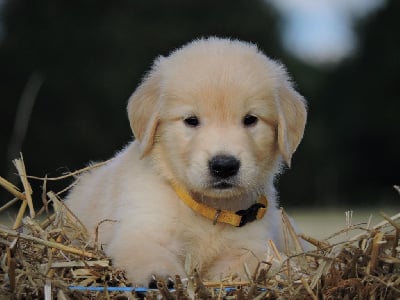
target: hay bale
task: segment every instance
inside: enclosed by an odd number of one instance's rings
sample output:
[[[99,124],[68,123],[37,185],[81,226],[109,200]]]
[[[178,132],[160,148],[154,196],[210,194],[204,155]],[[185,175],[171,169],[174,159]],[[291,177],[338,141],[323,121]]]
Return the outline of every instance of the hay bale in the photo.
[[[0,212],[7,210],[14,205],[21,205],[12,227],[0,223],[0,299],[136,299],[139,294],[149,299],[243,299],[398,299],[400,295],[400,248],[399,244],[400,226],[397,222],[400,214],[390,217],[383,214],[384,221],[372,227],[365,225],[350,226],[324,240],[318,240],[305,235],[300,235],[301,239],[312,245],[313,250],[304,251],[299,238],[295,233],[288,218],[282,209],[282,217],[285,225],[284,232],[288,247],[284,253],[278,251],[272,241],[268,242],[265,261],[261,261],[256,270],[247,270],[247,281],[237,281],[234,276],[229,276],[219,282],[206,282],[202,280],[196,270],[186,279],[176,276],[175,281],[175,289],[169,290],[165,282],[157,280],[156,289],[150,290],[133,286],[127,279],[123,270],[115,268],[96,241],[91,241],[85,227],[67,208],[56,193],[49,191],[43,195],[44,206],[37,212],[33,209],[32,192],[29,180],[42,180],[45,192],[47,180],[62,180],[87,170],[85,169],[54,179],[27,176],[22,157],[15,162],[24,190],[23,192],[0,176],[0,183],[14,198],[1,208]],[[347,233],[341,242],[331,242],[332,238]],[[351,238],[347,237],[356,230],[361,232]],[[28,208],[29,214],[24,217]]]

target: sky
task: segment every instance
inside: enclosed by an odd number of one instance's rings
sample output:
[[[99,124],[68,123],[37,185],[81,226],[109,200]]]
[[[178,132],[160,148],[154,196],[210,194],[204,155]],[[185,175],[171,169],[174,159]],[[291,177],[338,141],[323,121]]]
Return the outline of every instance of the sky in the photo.
[[[282,41],[287,50],[301,59],[313,65],[336,63],[352,53],[357,48],[357,39],[352,28],[353,22],[360,18],[366,17],[372,12],[385,4],[385,0],[267,0],[277,8],[284,20],[282,24]]]

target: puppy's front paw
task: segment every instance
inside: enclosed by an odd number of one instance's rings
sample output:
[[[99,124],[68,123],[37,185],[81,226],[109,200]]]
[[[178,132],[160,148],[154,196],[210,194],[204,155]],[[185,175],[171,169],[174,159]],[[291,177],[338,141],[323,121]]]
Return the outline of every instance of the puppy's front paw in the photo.
[[[173,289],[175,284],[172,278],[172,277],[169,276],[164,280],[159,277],[155,275],[152,275],[152,277],[148,285],[148,288],[151,289],[160,289],[161,285],[165,286],[165,282],[168,289]]]
[[[243,281],[247,279],[247,275],[243,266],[246,265],[252,273],[256,268],[260,260],[258,257],[262,257],[261,253],[257,256],[253,251],[251,251],[244,249],[237,249],[232,251],[229,253],[224,253],[224,255],[216,258],[214,263],[211,268],[208,268],[206,278],[210,280],[214,280],[219,279],[222,273],[225,276],[232,276],[232,275],[240,277]]]

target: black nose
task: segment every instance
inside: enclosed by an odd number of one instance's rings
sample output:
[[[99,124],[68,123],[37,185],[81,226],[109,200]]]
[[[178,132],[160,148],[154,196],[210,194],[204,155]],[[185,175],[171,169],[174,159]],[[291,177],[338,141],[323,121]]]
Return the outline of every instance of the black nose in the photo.
[[[218,178],[226,178],[234,176],[238,173],[240,166],[240,161],[233,156],[225,155],[218,155],[214,157],[209,161],[209,167],[211,175]]]

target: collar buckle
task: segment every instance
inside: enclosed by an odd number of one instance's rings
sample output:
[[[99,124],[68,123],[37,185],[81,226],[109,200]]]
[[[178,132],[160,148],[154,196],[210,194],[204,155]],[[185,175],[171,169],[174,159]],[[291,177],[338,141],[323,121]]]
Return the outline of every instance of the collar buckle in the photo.
[[[248,223],[255,221],[257,219],[261,219],[264,215],[266,210],[266,206],[264,204],[260,203],[255,203],[247,209],[245,210],[240,210],[235,213],[240,216],[241,216],[241,220],[239,225],[237,226],[241,227]]]

